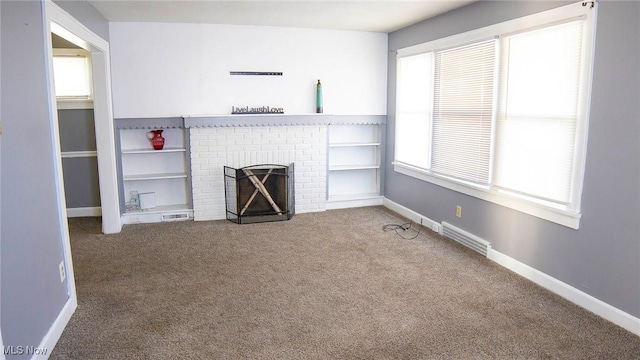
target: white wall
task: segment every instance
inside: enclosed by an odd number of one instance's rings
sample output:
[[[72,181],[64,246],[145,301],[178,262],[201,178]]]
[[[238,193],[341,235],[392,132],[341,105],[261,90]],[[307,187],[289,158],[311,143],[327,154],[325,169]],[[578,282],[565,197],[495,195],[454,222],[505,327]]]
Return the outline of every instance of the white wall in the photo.
[[[286,114],[306,114],[315,112],[315,85],[318,78],[322,80],[324,94],[324,112],[332,114],[356,114],[373,115],[386,114],[387,60],[387,34],[362,32],[228,25],[156,23],[115,23],[110,24],[114,118],[162,117],[192,115],[230,114],[232,106],[262,105],[283,107]],[[230,76],[229,71],[282,71],[284,76]]]

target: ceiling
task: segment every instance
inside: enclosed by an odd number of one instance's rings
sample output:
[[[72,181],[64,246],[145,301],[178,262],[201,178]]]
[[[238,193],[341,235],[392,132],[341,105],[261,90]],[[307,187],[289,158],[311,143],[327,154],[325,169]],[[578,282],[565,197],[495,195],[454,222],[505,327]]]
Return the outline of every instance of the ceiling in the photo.
[[[313,0],[297,0],[281,1],[261,0],[255,1],[237,0],[106,0],[88,0],[107,20],[117,22],[157,22],[225,24],[294,27],[360,31],[383,32],[388,33],[437,15],[468,4],[477,0],[327,0],[323,1]]]

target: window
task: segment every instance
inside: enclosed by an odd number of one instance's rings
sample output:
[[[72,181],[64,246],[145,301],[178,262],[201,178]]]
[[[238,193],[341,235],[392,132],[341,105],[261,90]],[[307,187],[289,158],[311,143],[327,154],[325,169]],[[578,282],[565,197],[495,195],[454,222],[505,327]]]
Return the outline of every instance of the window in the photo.
[[[435,52],[433,123],[433,143],[431,151],[431,168],[432,172],[478,183],[487,183],[489,175],[494,69],[496,45],[494,39],[469,45]]]
[[[91,99],[93,98],[91,76],[91,67],[89,54],[86,50],[80,49],[54,49],[53,56],[54,81],[56,94],[60,109],[60,103],[66,103],[62,108],[76,108],[78,107],[70,104],[82,104],[86,103],[91,104]]]
[[[578,3],[448,38],[398,50],[397,66],[396,143],[394,170],[577,229],[580,216],[580,197],[586,145],[586,136],[595,8]]]

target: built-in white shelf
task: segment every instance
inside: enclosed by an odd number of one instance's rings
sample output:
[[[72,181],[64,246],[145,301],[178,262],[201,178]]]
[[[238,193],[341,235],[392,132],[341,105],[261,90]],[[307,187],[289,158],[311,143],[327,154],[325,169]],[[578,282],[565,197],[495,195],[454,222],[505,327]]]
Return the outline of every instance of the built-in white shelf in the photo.
[[[382,125],[378,124],[342,124],[342,125],[328,125],[328,143],[327,208],[332,209],[359,206],[378,205],[382,203],[382,197],[380,193],[380,177]]]
[[[329,166],[329,171],[345,171],[354,170],[373,169],[379,169],[380,167],[379,165],[375,164],[354,164],[352,165],[337,165]]]
[[[186,152],[186,148],[182,147],[170,147],[172,148],[165,147],[165,148],[161,150],[149,149],[148,148],[142,149],[131,149],[123,150],[122,153],[123,155],[134,154],[154,154],[182,152]]]
[[[174,221],[192,220],[194,215],[193,210],[186,204],[176,204],[174,205],[164,205],[158,206],[152,209],[133,211],[129,211],[123,214],[121,218],[123,224],[152,223]]]
[[[173,205],[165,205],[157,206],[152,209],[148,209],[133,211],[128,211],[124,214],[155,214],[168,212],[177,211],[191,210],[189,204],[175,204]]]
[[[382,144],[379,142],[364,142],[362,143],[335,143],[329,144],[330,149],[331,148],[338,147],[372,147],[379,146]]]
[[[121,217],[123,224],[186,220],[193,219],[193,211],[191,203],[191,186],[189,176],[189,169],[188,130],[184,128],[164,128],[162,135],[165,139],[164,149],[154,150],[147,136],[151,128],[134,128],[120,127],[118,131],[119,136],[122,189],[123,213]],[[157,206],[151,209],[133,211],[127,210],[127,204],[131,203],[131,192],[146,193],[154,193]]]
[[[368,199],[381,198],[381,195],[378,193],[362,193],[360,194],[337,195],[332,195],[327,199],[331,202],[343,201],[364,200]]]
[[[155,174],[143,174],[127,175],[123,176],[124,181],[133,181],[154,180],[161,180],[181,178],[186,178],[188,175],[185,173],[159,173]]]

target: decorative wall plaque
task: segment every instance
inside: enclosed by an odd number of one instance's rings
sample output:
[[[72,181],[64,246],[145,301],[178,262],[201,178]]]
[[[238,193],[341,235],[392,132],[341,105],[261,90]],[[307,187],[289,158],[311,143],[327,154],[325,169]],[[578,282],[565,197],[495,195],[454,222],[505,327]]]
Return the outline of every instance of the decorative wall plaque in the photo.
[[[240,75],[261,76],[281,76],[284,74],[281,72],[270,72],[250,71],[230,71],[230,75]]]
[[[248,106],[240,107],[232,106],[232,110],[231,114],[284,114],[284,111],[282,107],[259,106],[255,107]]]

